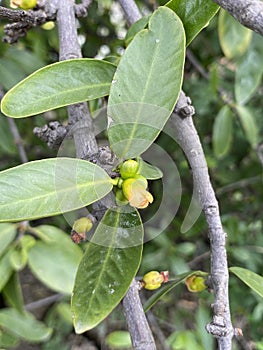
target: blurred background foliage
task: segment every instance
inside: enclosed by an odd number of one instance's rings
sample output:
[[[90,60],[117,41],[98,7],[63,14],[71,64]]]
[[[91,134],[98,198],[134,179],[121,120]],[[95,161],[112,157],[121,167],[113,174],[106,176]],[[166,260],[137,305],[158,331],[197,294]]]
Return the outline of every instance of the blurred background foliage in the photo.
[[[241,26],[222,10],[187,48],[183,89],[190,96],[196,111],[194,119],[205,153],[211,177],[220,205],[223,224],[228,236],[227,245],[229,266],[241,266],[262,275],[263,269],[263,246],[262,223],[263,201],[262,167],[255,148],[262,139],[263,124],[262,119],[263,96],[262,73],[263,49],[262,38]],[[127,333],[112,331],[125,330],[125,322],[120,306],[98,327],[84,335],[74,335],[72,327],[69,306],[69,294],[61,294],[62,282],[56,283],[61,271],[56,265],[50,266],[45,262],[57,259],[57,251],[70,242],[53,241],[51,251],[48,255],[49,236],[60,237],[63,230],[68,237],[71,229],[61,216],[33,221],[30,228],[21,226],[1,224],[0,276],[5,276],[2,284],[1,307],[19,310],[26,304],[29,311],[44,324],[39,325],[39,338],[30,339],[29,329],[19,329],[19,315],[14,317],[16,328],[0,326],[0,348],[53,350],[58,349],[129,349],[130,342]],[[192,176],[183,154],[176,143],[166,134],[162,132],[157,141],[170,155],[177,166],[182,184],[182,198],[175,218],[162,234],[145,244],[142,264],[139,274],[143,275],[150,270],[169,270],[171,276],[191,270],[209,271],[210,259],[207,227],[202,214],[187,232],[181,234],[181,226],[187,212],[192,195]],[[204,326],[210,319],[210,306],[214,296],[206,291],[197,294],[189,293],[184,285],[180,285],[169,293],[150,310],[149,318],[156,338],[166,340],[168,348],[177,350],[200,349],[215,349],[214,341],[205,331]],[[2,94],[23,78],[37,69],[58,60],[58,37],[56,27],[51,30],[36,28],[30,31],[27,36],[12,46],[0,41],[0,90]],[[89,11],[89,17],[78,19],[79,37],[84,57],[107,58],[113,60],[121,56],[125,47],[126,22],[117,2],[110,0],[93,1]],[[244,336],[236,340],[233,349],[263,349],[263,300],[232,274],[230,278],[230,300],[233,324],[243,330]],[[29,160],[56,157],[57,151],[51,150],[32,133],[33,128],[55,120],[66,123],[66,109],[62,108],[36,117],[16,120]],[[20,160],[7,118],[0,116],[0,166],[1,170],[20,164]],[[137,1],[144,16],[166,1]],[[85,245],[85,243],[70,260],[65,253],[60,260],[64,269],[71,269]],[[45,271],[35,272],[33,254],[40,255]],[[161,183],[151,184],[155,198],[161,190]],[[50,232],[41,232],[40,225],[51,225]],[[0,37],[2,40],[5,21],[0,21]],[[142,296],[146,300],[153,293],[147,290]],[[91,111],[103,102],[90,103]],[[153,209],[149,208],[142,214],[147,218]],[[7,1],[0,1],[2,6],[9,6]],[[42,299],[40,305],[32,303]],[[157,349],[164,349],[161,342]],[[148,236],[156,233],[148,231]]]

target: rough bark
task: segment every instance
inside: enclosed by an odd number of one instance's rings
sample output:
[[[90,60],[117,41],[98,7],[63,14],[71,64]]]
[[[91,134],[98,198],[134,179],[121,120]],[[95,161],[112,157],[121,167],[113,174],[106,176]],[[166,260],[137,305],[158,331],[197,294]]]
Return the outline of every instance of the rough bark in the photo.
[[[156,348],[155,343],[144,312],[139,295],[140,283],[133,280],[129,289],[123,301],[123,306],[126,319],[131,337],[134,350],[155,350]]]
[[[194,186],[208,225],[211,250],[211,273],[212,285],[214,290],[215,300],[212,306],[213,312],[213,321],[206,326],[207,331],[217,338],[220,350],[231,350],[231,342],[234,332],[231,321],[229,304],[228,285],[229,276],[228,272],[227,257],[225,245],[226,241],[226,234],[223,229],[221,221],[218,203],[209,176],[207,164],[200,140],[194,125],[192,118],[193,111],[191,108],[191,102],[182,91],[180,97],[175,109],[175,113],[172,116],[171,123],[175,132],[176,140],[184,152],[187,158],[192,171],[193,176]]]
[[[92,123],[92,119],[88,110],[88,107],[86,102],[68,106],[68,123],[72,133],[73,133],[76,149],[76,154],[77,158],[82,158],[93,155],[98,152],[98,146],[94,135]],[[78,41],[75,14],[75,0],[65,0],[63,1],[56,1],[57,11],[57,20],[60,48],[60,60],[66,60],[76,58],[81,58],[82,56],[81,50]]]
[[[223,8],[228,12],[238,21],[243,25],[259,34],[263,35],[263,2],[259,0],[241,0],[243,1],[237,0],[212,0]]]

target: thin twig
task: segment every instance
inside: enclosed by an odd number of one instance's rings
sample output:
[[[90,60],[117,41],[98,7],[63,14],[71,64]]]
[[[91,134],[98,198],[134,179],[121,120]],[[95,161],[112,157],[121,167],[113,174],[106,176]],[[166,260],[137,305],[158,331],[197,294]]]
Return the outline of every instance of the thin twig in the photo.
[[[128,24],[132,24],[141,18],[142,16],[136,4],[133,0],[119,0],[119,2],[125,14]]]
[[[10,9],[0,6],[0,18],[4,18],[8,20],[8,21],[17,22],[24,22],[28,24],[33,26],[45,23],[47,17],[45,12],[43,10],[35,11],[31,10],[27,11],[23,10],[16,10]]]
[[[209,79],[209,75],[207,71],[205,69],[200,63],[192,52],[188,47],[186,50],[186,56],[187,58],[192,64],[200,74],[202,76],[206,79]]]
[[[156,339],[158,339],[159,344],[161,345],[161,349],[164,350],[171,350],[171,347],[167,344],[165,335],[164,334],[159,326],[155,316],[151,310],[150,310],[148,311],[147,312],[147,318],[152,330],[155,335]]]
[[[237,0],[212,0],[215,2],[227,11],[237,20],[244,26],[262,35],[263,35],[263,2],[259,0],[241,0],[243,1]]]
[[[192,115],[185,117],[187,109],[189,111],[189,100],[182,91],[175,110],[171,118],[171,122],[175,132],[176,140],[184,152],[192,169],[194,185],[198,194],[200,203],[208,224],[211,249],[211,275],[215,296],[215,301],[213,305],[213,319],[211,323],[207,325],[207,331],[217,338],[220,350],[230,350],[233,334],[233,327],[231,322],[228,291],[228,281],[229,277],[228,272],[226,248],[225,249],[226,235],[223,229],[220,217],[218,204],[209,176],[207,164],[200,140],[192,120]]]
[[[28,162],[28,158],[24,147],[23,142],[16,124],[13,118],[7,118],[10,129],[11,132],[18,150],[21,162],[23,163],[27,163]]]
[[[49,305],[62,299],[63,297],[64,299],[64,295],[60,294],[56,294],[45,298],[35,301],[25,305],[25,309],[28,311],[32,311],[40,308],[45,306],[49,306]]]
[[[233,183],[231,183],[220,188],[216,191],[217,196],[223,195],[225,193],[230,192],[235,190],[244,188],[254,184],[260,183],[262,180],[262,176],[260,175],[258,175],[253,177],[240,180]],[[263,166],[263,163],[262,164]]]

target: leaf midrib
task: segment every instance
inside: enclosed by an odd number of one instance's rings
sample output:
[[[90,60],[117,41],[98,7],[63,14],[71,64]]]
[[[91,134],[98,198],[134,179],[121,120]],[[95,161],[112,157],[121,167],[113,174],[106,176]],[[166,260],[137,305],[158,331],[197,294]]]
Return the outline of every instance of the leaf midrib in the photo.
[[[116,236],[116,231],[115,229],[115,234],[113,235],[110,243],[109,248],[107,251],[106,257],[105,258],[104,263],[96,280],[96,285],[100,284],[100,283],[102,280],[104,273],[104,272],[108,266],[106,263],[109,259],[109,257],[111,254],[114,248],[113,249],[114,243]],[[114,228],[116,229],[118,226],[118,224],[120,216],[120,212],[118,209],[118,215],[116,215],[115,225]],[[87,305],[92,305],[93,299],[95,298],[96,294],[97,293],[95,293],[91,295],[89,304]],[[89,312],[90,308],[91,307],[87,307],[85,316],[86,319]],[[88,250],[87,248],[87,254],[88,252],[89,248]],[[90,242],[93,244],[95,243]],[[100,222],[103,223],[103,222],[104,221]],[[106,215],[105,216],[106,218]]]
[[[153,59],[150,68],[150,72],[148,76],[148,78],[144,87],[142,97],[140,102],[144,103],[144,100],[146,96],[146,92],[147,92],[149,86],[149,82],[152,78],[152,74],[155,60],[156,60],[156,56],[155,54],[158,49],[160,45],[156,45],[154,50]],[[123,151],[123,155],[127,153],[130,148],[133,138],[137,129],[138,124],[137,122],[139,118],[141,109],[143,109],[142,108],[141,104],[139,110],[135,119],[135,123],[133,123],[133,127],[129,138],[125,148]],[[147,34],[150,35],[150,33],[153,33],[154,36],[154,32],[149,29]]]
[[[13,201],[16,200],[16,204],[26,202],[31,202],[37,199],[43,199],[47,197],[52,197],[57,194],[69,192],[73,189],[78,190],[86,187],[87,188],[91,186],[92,186],[96,187],[96,185],[110,183],[110,181],[106,180],[101,180],[88,184],[90,183],[86,183],[79,185],[75,186],[71,186],[61,190],[54,190],[49,192],[45,194],[39,195],[41,196],[32,197],[24,199],[20,199],[12,198],[12,203],[4,204],[0,204],[0,210],[3,210],[4,207],[7,207],[11,205],[13,207],[14,205]]]

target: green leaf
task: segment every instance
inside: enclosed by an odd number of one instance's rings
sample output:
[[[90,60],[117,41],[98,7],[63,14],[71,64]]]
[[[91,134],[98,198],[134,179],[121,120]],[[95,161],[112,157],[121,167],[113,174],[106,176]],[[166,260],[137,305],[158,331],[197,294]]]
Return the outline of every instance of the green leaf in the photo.
[[[12,268],[16,271],[20,271],[26,266],[28,257],[26,251],[21,249],[15,249],[12,252],[11,256],[10,254],[10,261]]]
[[[10,257],[14,249],[12,248],[8,250],[6,254],[2,256],[2,257],[0,260],[0,291],[1,291],[8,281],[11,276],[13,272],[13,269],[10,261]]]
[[[146,312],[159,301],[162,297],[173,289],[180,284],[184,282],[185,282],[186,278],[191,276],[194,274],[198,274],[201,276],[205,276],[208,274],[201,271],[189,271],[176,276],[173,281],[169,282],[156,291],[144,304],[143,307],[145,312]]]
[[[257,126],[254,118],[250,110],[247,108],[243,106],[238,105],[235,107],[238,114],[239,118],[247,139],[253,148],[256,147],[259,141],[259,136],[258,132],[259,128]]]
[[[148,29],[144,29],[137,34],[129,45],[121,59],[114,76],[110,92],[108,108],[108,115],[113,121],[109,128],[109,139],[112,148],[119,158],[134,158],[146,150],[154,141],[165,124],[173,110],[181,89],[185,51],[185,36],[183,27],[180,20],[173,11],[164,7],[159,7],[150,18]]]
[[[32,342],[38,342],[47,340],[50,336],[52,331],[51,329],[46,327],[43,323],[36,320],[33,315],[27,312],[21,313],[11,308],[8,308],[0,310],[0,326],[5,329],[12,334],[16,335],[22,338]]]
[[[163,177],[163,173],[162,172],[159,168],[148,163],[144,161],[143,160],[141,157],[138,157],[137,160],[139,164],[138,170],[137,173],[138,173],[146,178],[146,179],[151,180],[155,180],[159,179]]]
[[[252,31],[243,26],[233,17],[225,10],[221,9],[219,15],[218,29],[219,35],[219,39],[221,47],[226,57],[229,59],[242,56],[247,50],[250,44],[252,37]]]
[[[16,236],[17,232],[17,228],[15,224],[8,224],[2,223],[4,224],[0,224],[0,258],[6,249]]]
[[[1,105],[2,112],[6,115],[15,118],[25,117],[64,106],[97,98],[108,95],[114,72],[116,67],[110,63],[103,61],[92,59],[73,59],[49,65],[35,72],[15,86],[6,94],[2,100]]]
[[[114,350],[121,349],[127,350],[128,347],[129,349],[132,345],[130,335],[128,331],[116,331],[112,332],[108,335],[107,336],[105,341],[108,346],[112,349],[113,348]]]
[[[186,45],[188,46],[191,42],[198,34],[202,29],[209,25],[210,20],[214,17],[218,10],[219,6],[213,2],[209,0],[171,0],[165,5],[174,11],[180,18],[183,23],[185,29],[186,35]]]
[[[242,268],[238,267],[233,267],[229,268],[229,271],[233,273],[241,280],[246,284],[254,291],[259,295],[262,297],[263,297],[263,277],[247,269]]]
[[[26,74],[30,74],[36,70],[42,68],[45,64],[45,62],[38,56],[32,52],[26,50],[22,47],[14,46],[10,46],[5,54],[5,57],[10,61],[12,61],[16,63],[18,67],[21,67],[25,73],[26,76]]]
[[[1,349],[7,349],[11,348],[14,349],[15,347],[19,342],[18,338],[10,334],[5,331],[4,332],[0,330],[0,345]]]
[[[258,38],[253,38],[253,42],[249,49],[246,53],[241,59],[237,66],[235,78],[235,96],[238,104],[245,104],[253,95],[255,93],[261,82],[263,71],[263,67],[262,63],[263,59],[263,50],[261,50],[257,47],[255,42]],[[261,46],[262,44],[262,38],[260,38]]]
[[[141,18],[132,25],[128,30],[125,39],[125,43],[127,47],[128,45],[137,33],[146,27],[149,21],[151,15],[150,14]]]
[[[143,228],[140,217],[137,211],[127,206],[115,209],[109,209],[100,223],[91,241],[88,245],[87,249],[79,266],[75,282],[72,299],[72,307],[75,330],[77,333],[81,333],[94,327],[104,319],[119,303],[126,293],[140,265],[142,250],[143,232]]]
[[[112,188],[111,179],[102,168],[92,163],[82,160],[70,158],[55,158],[30,162],[4,171],[0,172],[0,221],[15,221],[28,220],[43,217],[56,215],[86,206],[98,200],[106,195]]]
[[[22,68],[14,62],[11,61],[7,58],[2,57],[4,58],[0,58],[0,70],[1,84],[4,88],[6,90],[10,89],[13,86],[26,76]]]
[[[71,294],[77,269],[83,254],[81,249],[70,240],[69,235],[67,235],[57,227],[44,225],[33,229],[37,234],[41,234],[47,237],[50,241],[39,241],[29,250],[28,255],[29,260],[28,261],[30,269],[38,279],[51,289],[66,294]]]
[[[8,305],[15,308],[16,309],[21,312],[24,310],[23,296],[21,287],[18,275],[15,271],[5,286],[2,291],[4,297],[7,304]]]
[[[230,106],[225,105],[221,109],[217,115],[213,126],[213,145],[214,153],[216,157],[220,158],[226,155],[229,151],[231,145],[233,133],[233,121],[234,115],[232,111],[229,107]]]

